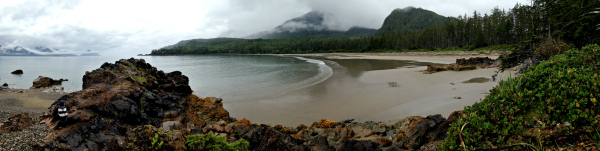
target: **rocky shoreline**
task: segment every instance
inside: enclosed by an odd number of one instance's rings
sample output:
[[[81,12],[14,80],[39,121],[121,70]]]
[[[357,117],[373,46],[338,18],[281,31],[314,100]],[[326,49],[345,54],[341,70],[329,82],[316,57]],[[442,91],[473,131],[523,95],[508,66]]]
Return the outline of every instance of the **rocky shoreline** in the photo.
[[[14,151],[27,150],[33,150],[32,146],[43,139],[49,134],[53,131],[45,124],[40,124],[39,122],[35,122],[35,124],[26,128],[21,131],[15,131],[8,133],[0,134],[1,139],[0,140],[0,150]],[[10,117],[19,114],[23,113],[25,112],[4,111],[0,109],[0,121],[5,121]],[[35,121],[39,121],[39,116],[41,116],[43,112],[27,112]]]
[[[145,150],[154,145],[153,141],[158,140],[166,142],[157,150],[183,150],[190,149],[186,136],[197,134],[212,134],[225,137],[227,142],[233,143],[243,139],[249,142],[248,150],[415,150],[436,150],[442,143],[451,124],[464,114],[460,111],[452,113],[447,119],[438,114],[425,117],[415,116],[409,117],[392,124],[371,121],[356,123],[349,120],[338,122],[323,119],[308,126],[302,124],[296,127],[289,127],[252,123],[247,119],[237,120],[231,117],[219,98],[200,98],[194,95],[188,85],[188,78],[180,72],[164,73],[144,61],[132,58],[120,60],[113,64],[105,63],[98,69],[84,75],[83,90],[67,94],[59,98],[67,102],[69,113],[66,125],[60,125],[57,113],[57,99],[46,111],[28,112],[34,117],[35,125],[20,131],[1,134],[0,146],[8,150],[115,150]],[[1,111],[0,120],[4,120],[19,112]]]

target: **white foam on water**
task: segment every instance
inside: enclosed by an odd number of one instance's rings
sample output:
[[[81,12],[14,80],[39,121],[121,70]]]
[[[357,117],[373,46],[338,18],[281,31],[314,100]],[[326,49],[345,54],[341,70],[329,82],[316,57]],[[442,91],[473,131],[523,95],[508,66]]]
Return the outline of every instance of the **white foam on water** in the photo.
[[[313,77],[310,78],[302,81],[300,82],[300,86],[295,88],[294,90],[300,89],[315,85],[322,82],[326,80],[333,75],[333,69],[324,62],[319,60],[305,58],[303,57],[293,57],[297,59],[307,61],[305,62],[313,63],[318,65],[318,70],[319,70],[318,74]]]

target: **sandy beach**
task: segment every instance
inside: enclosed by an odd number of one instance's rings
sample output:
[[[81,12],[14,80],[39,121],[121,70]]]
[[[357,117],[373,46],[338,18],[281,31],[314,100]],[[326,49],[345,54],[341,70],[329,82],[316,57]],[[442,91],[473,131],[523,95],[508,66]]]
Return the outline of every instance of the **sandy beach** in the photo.
[[[19,112],[41,112],[45,111],[48,107],[64,94],[57,92],[43,92],[47,89],[4,89],[0,91],[0,110],[6,111]]]
[[[39,124],[39,118],[47,108],[64,94],[56,92],[44,92],[46,89],[2,89],[0,92],[0,121],[4,121],[15,114],[28,113],[36,123],[22,131],[16,131],[0,135],[3,139],[0,139],[0,150],[33,150],[31,143],[32,144],[42,139],[53,131],[45,124]]]
[[[485,98],[490,89],[499,83],[491,81],[491,77],[497,69],[480,69],[468,71],[447,71],[430,74],[419,72],[426,69],[425,64],[445,64],[454,63],[457,58],[482,57],[498,58],[498,54],[446,55],[402,55],[360,54],[309,54],[301,56],[324,61],[334,70],[333,75],[321,83],[286,93],[281,95],[263,99],[234,102],[225,102],[224,107],[230,112],[232,117],[239,118],[246,118],[253,122],[273,125],[278,124],[290,126],[296,126],[300,124],[310,125],[313,121],[317,121],[323,118],[336,121],[348,119],[354,119],[359,122],[370,121],[393,122],[409,116],[423,116],[439,114],[446,117],[452,112],[463,108]],[[390,66],[381,60],[389,62],[399,61],[400,67],[391,69],[377,68],[377,66]]]

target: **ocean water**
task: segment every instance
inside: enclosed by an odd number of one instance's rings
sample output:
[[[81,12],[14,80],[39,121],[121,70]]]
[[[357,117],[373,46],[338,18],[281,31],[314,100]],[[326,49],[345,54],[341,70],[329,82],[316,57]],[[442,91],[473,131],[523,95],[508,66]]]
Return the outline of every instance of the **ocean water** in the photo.
[[[195,94],[201,97],[220,97],[226,100],[240,101],[245,100],[254,100],[273,95],[280,95],[292,90],[316,84],[328,78],[334,71],[323,62],[318,60],[299,57],[260,55],[192,55],[188,56],[132,56],[132,57],[144,59],[153,66],[165,72],[180,71],[190,79],[190,85]],[[32,81],[39,76],[46,76],[55,79],[69,79],[60,86],[65,88],[65,91],[70,92],[81,90],[82,84],[82,78],[86,71],[91,71],[97,69],[105,62],[113,63],[120,59],[125,59],[130,57],[100,56],[80,57],[54,57],[14,56],[0,56],[0,84],[8,83],[10,88],[26,89],[32,86]],[[9,73],[17,69],[22,69],[25,73],[21,75],[14,75]]]

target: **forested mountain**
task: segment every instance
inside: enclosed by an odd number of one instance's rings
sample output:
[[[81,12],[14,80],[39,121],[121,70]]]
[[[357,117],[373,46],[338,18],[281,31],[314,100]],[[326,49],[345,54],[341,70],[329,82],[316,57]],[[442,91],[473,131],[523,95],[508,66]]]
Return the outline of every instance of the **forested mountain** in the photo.
[[[318,11],[312,11],[308,13],[296,18],[291,19],[276,27],[273,30],[260,32],[244,37],[246,39],[278,39],[301,38],[311,38],[333,36],[333,37],[342,36],[358,37],[359,36],[371,36],[374,32],[375,29],[372,29],[360,27],[354,27],[347,31],[337,30],[331,27],[325,23],[326,14]]]
[[[439,25],[444,23],[447,19],[447,18],[436,13],[431,11],[420,8],[408,7],[401,9],[395,9],[391,14],[386,17],[382,26],[377,32],[378,36],[384,33],[393,33],[399,30],[410,30],[412,31],[417,30],[421,30],[434,25]]]
[[[342,35],[343,31],[332,30],[326,25],[324,23],[325,14],[321,12],[316,11],[312,11],[302,16],[289,20],[269,31],[261,32],[245,37],[245,38],[250,39],[256,39],[260,38],[265,39],[276,39],[295,38],[311,36],[320,35],[320,36],[335,35]]]
[[[418,49],[443,49],[451,47],[457,47],[470,49],[492,45],[517,44],[524,42],[530,42],[536,39],[557,39],[580,46],[600,42],[600,3],[596,0],[574,0],[566,1],[544,0],[534,0],[532,5],[525,5],[517,4],[509,10],[493,9],[488,13],[474,12],[470,15],[461,15],[454,21],[446,21],[441,24],[437,24],[418,30],[399,30],[395,32],[383,32],[379,35],[359,38],[349,38],[345,36],[334,37],[330,36],[321,36],[287,39],[258,39],[254,40],[238,39],[225,39],[195,40],[199,42],[182,41],[175,45],[151,51],[153,55],[176,54],[200,54],[223,53],[240,53],[244,54],[265,53],[312,53],[335,52],[357,52],[400,51]]]

